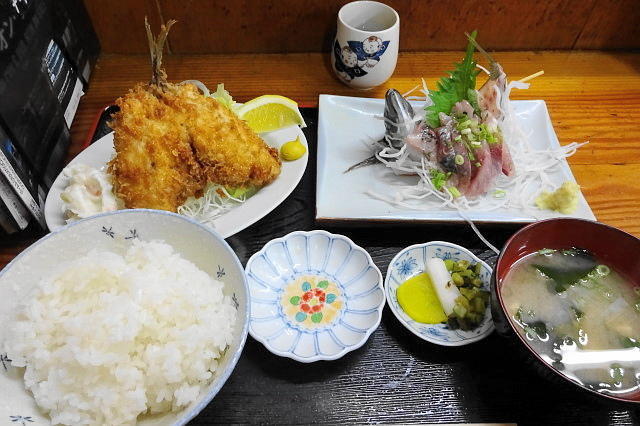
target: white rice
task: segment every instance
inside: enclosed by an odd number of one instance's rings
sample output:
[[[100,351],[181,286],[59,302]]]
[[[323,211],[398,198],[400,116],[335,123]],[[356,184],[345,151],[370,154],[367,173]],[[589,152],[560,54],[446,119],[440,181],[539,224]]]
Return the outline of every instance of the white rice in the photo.
[[[171,246],[161,242],[142,242],[136,240],[123,256],[112,252],[95,250],[80,258],[64,265],[48,279],[43,279],[20,307],[17,319],[5,343],[5,349],[14,366],[25,367],[24,378],[26,388],[32,392],[39,407],[49,414],[53,424],[133,424],[142,413],[157,413],[181,409],[196,399],[203,388],[209,384],[218,366],[218,360],[232,340],[236,310],[229,297],[223,295],[223,283],[214,279],[175,252]]]

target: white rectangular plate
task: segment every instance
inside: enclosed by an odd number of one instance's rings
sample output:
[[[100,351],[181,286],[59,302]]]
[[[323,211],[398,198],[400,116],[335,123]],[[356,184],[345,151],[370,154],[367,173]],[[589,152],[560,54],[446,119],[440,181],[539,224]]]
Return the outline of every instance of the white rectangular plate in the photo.
[[[395,186],[414,184],[418,178],[411,176],[396,176],[382,165],[363,167],[344,174],[345,169],[372,155],[371,142],[380,139],[384,133],[384,123],[376,116],[383,116],[384,100],[326,95],[320,95],[319,106],[316,204],[316,219],[324,221],[339,220],[433,222],[463,222],[457,211],[444,208],[435,208],[431,210],[413,210],[396,206],[365,194],[369,189],[384,195],[394,194]],[[539,100],[513,101],[521,127],[529,136],[530,145],[539,150],[557,148],[560,144],[555,133],[544,101]],[[526,211],[513,208],[504,208],[492,211],[468,211],[467,215],[472,221],[499,223],[527,223],[546,218],[566,216],[556,212],[538,210],[534,206]],[[548,175],[553,183],[559,185],[568,180],[575,181],[567,162],[564,160]],[[571,217],[595,220],[594,214],[581,194],[578,209]],[[422,107],[416,103],[415,108]]]

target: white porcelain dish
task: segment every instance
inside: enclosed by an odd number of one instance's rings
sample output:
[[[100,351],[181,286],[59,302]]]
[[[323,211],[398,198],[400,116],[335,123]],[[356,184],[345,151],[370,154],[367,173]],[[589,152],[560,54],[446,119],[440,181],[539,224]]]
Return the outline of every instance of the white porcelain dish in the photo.
[[[214,223],[216,231],[226,238],[239,232],[257,221],[266,215],[279,205],[295,188],[304,174],[308,160],[308,150],[306,137],[301,129],[297,126],[293,126],[260,135],[269,145],[278,149],[283,144],[299,137],[302,144],[307,147],[307,151],[302,158],[292,162],[283,161],[280,176],[272,183],[261,189],[244,203],[230,210],[219,217]],[[63,216],[64,206],[60,196],[67,184],[67,180],[61,173],[54,182],[47,196],[45,204],[45,219],[51,232],[65,225],[65,221]],[[69,164],[84,164],[98,168],[104,167],[114,154],[112,132],[92,144],[73,159]]]
[[[213,382],[199,396],[197,400],[183,410],[141,420],[138,424],[148,426],[171,425],[184,425],[201,411],[219,391],[233,370],[241,354],[247,336],[249,313],[248,288],[243,268],[234,252],[219,234],[187,218],[170,212],[140,209],[136,210],[126,210],[98,215],[64,227],[45,236],[26,249],[0,272],[0,320],[3,326],[0,330],[0,342],[4,341],[4,336],[18,303],[40,279],[44,277],[61,262],[68,261],[84,254],[91,249],[98,248],[119,252],[125,249],[131,239],[162,240],[174,247],[177,252],[213,277],[225,283],[225,293],[231,296],[237,305],[238,313],[235,326],[234,339],[221,360]],[[12,421],[19,425],[21,421],[41,425],[50,423],[50,419],[38,409],[31,394],[25,390],[21,370],[11,366],[5,354],[0,352],[0,418],[7,424]]]
[[[383,116],[384,100],[327,95],[320,95],[319,106],[316,202],[316,219],[324,221],[341,220],[397,221],[420,222],[462,222],[463,220],[455,210],[438,208],[433,210],[408,210],[371,197],[364,192],[372,189],[381,194],[394,194],[394,186],[413,184],[417,179],[412,176],[396,176],[382,165],[369,166],[343,173],[351,166],[372,155],[371,142],[380,139],[384,133],[384,122],[376,116]],[[530,135],[530,142],[534,148],[541,150],[560,147],[556,136],[544,100],[513,101],[522,129]],[[467,215],[472,221],[502,223],[527,223],[544,218],[565,216],[555,212],[536,210],[536,217],[529,213],[513,209],[499,209],[492,211],[468,211]],[[575,181],[567,162],[563,160],[557,171],[549,174],[551,181],[559,185],[568,180]],[[578,208],[573,217],[596,220],[584,197],[580,196]],[[422,107],[419,103],[413,103],[416,108]]]
[[[489,266],[464,247],[451,243],[439,241],[433,241],[426,243],[409,246],[398,253],[393,259],[389,265],[385,279],[385,294],[389,307],[399,321],[414,334],[424,340],[436,344],[446,346],[460,346],[475,342],[489,335],[494,329],[489,303],[487,306],[484,318],[477,328],[470,331],[452,330],[445,324],[431,324],[419,323],[408,316],[399,304],[396,295],[397,288],[405,281],[425,271],[426,260],[435,257],[443,259],[464,260],[482,265],[480,276],[483,282],[483,289],[490,292],[490,279],[492,271]]]
[[[367,252],[346,237],[318,230],[306,232],[297,231],[271,241],[249,259],[245,268],[249,285],[251,304],[251,313],[249,333],[272,353],[302,362],[338,359],[348,352],[360,348],[379,325],[385,300],[382,285],[382,275]]]

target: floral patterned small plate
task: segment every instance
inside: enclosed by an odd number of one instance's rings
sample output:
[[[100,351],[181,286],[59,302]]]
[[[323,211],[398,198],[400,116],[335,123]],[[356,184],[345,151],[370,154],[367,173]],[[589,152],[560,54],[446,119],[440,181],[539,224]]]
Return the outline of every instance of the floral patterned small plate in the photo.
[[[490,279],[492,271],[490,267],[471,252],[463,247],[452,243],[439,241],[433,241],[426,243],[409,246],[398,253],[390,263],[385,280],[385,294],[389,307],[400,322],[415,335],[429,342],[445,346],[460,346],[475,342],[491,334],[494,328],[489,305],[487,306],[484,318],[478,327],[470,331],[452,330],[445,324],[427,324],[418,322],[409,317],[399,305],[396,294],[397,288],[407,280],[419,274],[424,272],[426,260],[435,257],[443,259],[464,260],[482,265],[480,276],[483,282],[483,289],[489,291]]]
[[[317,230],[307,232],[297,231],[271,241],[249,259],[245,269],[249,286],[251,309],[249,333],[272,353],[302,362],[338,359],[346,353],[362,346],[380,322],[385,300],[382,283],[382,275],[367,252],[346,237]]]

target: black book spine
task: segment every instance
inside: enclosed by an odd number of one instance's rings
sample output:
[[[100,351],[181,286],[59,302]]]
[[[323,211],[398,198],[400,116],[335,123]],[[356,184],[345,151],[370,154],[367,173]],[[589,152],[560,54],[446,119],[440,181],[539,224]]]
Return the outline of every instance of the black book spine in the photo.
[[[0,229],[5,232],[3,234],[9,235],[14,233],[18,231],[18,227],[13,219],[11,214],[3,203],[0,203]],[[0,235],[2,235],[2,232],[0,232]]]
[[[6,180],[13,191],[19,198],[30,213],[45,230],[46,228],[43,211],[45,193],[33,171],[16,148],[1,125],[0,126],[0,173]]]
[[[2,173],[9,183],[15,192],[32,215],[38,222],[43,229],[46,229],[46,224],[43,211],[37,201],[33,197],[26,186],[12,166],[8,159],[2,151],[0,151],[0,173]]]
[[[30,214],[24,206],[21,201],[14,192],[4,176],[0,175],[0,199],[4,204],[4,206],[14,220],[16,225],[18,226],[20,230],[25,229],[28,225],[30,221]]]
[[[71,63],[66,57],[64,52],[56,42],[52,39],[50,41],[43,58],[44,64],[50,79],[53,90],[57,97],[61,107],[64,112],[64,118],[68,127],[70,127],[78,106],[81,97],[84,93],[82,83]]]

